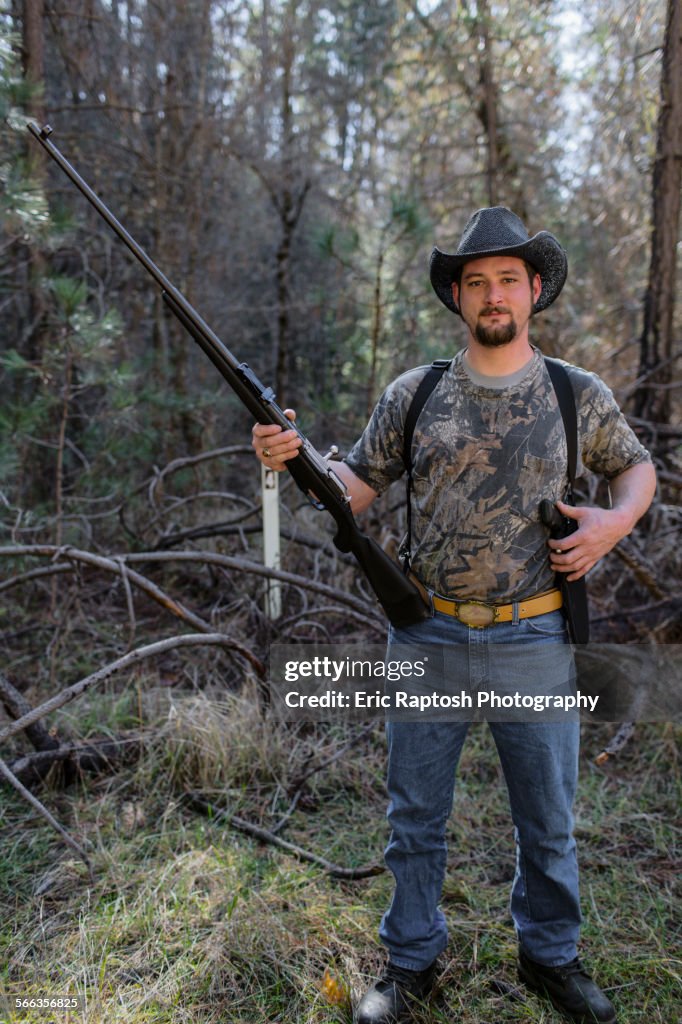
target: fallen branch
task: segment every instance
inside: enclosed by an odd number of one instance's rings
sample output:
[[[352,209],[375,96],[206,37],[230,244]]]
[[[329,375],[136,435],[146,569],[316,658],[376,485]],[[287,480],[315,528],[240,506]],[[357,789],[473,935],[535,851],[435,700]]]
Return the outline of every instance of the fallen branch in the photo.
[[[634,733],[637,723],[633,720],[620,725],[616,733],[605,748],[600,752],[594,760],[596,765],[602,766],[612,757],[616,755],[627,743]]]
[[[126,555],[109,558],[68,546],[62,547],[51,545],[32,545],[8,548],[0,548],[0,556],[21,557],[38,557],[65,558],[73,562],[83,563],[123,578],[126,591],[131,628],[134,626],[134,614],[132,609],[129,585],[132,584],[145,593],[154,601],[198,631],[207,634],[214,634],[214,629],[210,624],[177,601],[150,580],[125,564],[127,559]],[[249,649],[233,640],[232,645],[249,663],[262,680],[265,675],[265,665]]]
[[[668,605],[673,605],[672,613],[679,611],[677,606],[680,602],[680,597],[676,594],[671,594],[661,600],[646,604],[633,607],[620,607],[617,612],[612,611],[607,614],[596,616],[590,616],[590,623],[593,624],[610,621],[614,618],[616,614],[623,616],[634,616],[643,617]]]
[[[262,522],[245,525],[235,520],[200,525],[192,528],[163,535],[154,546],[155,551],[173,548],[182,542],[225,536],[262,534],[263,530]],[[355,560],[351,554],[337,551],[333,546],[331,538],[322,538],[313,536],[302,531],[299,526],[291,527],[280,524],[280,536],[290,542],[315,551],[327,552],[335,559],[349,566],[355,566]],[[259,506],[255,511],[261,511]]]
[[[666,596],[666,592],[659,584],[651,567],[645,563],[641,556],[635,551],[632,545],[627,546],[622,542],[615,546],[614,552],[628,567],[636,578],[656,600],[663,600]]]
[[[147,488],[151,505],[156,506],[156,490],[166,477],[178,471],[189,467],[193,467],[210,460],[238,454],[247,454],[253,457],[253,449],[251,445],[234,445],[202,452],[197,455],[176,458],[160,470],[155,467],[154,477],[137,486],[133,495]]]
[[[346,880],[356,880],[374,876],[384,872],[386,868],[381,864],[372,864],[356,868],[345,868],[297,845],[280,838],[273,833],[226,811],[215,808],[212,803],[196,792],[191,791],[186,794],[186,800],[188,804],[216,821],[224,821],[229,825],[264,842],[274,845],[290,853],[298,859],[317,864],[334,877]]]
[[[16,777],[4,761],[0,757],[0,773],[13,787],[62,837],[66,843],[83,861],[89,872],[90,882],[94,881],[93,871],[89,858],[85,852],[48,810]]]
[[[378,610],[368,601],[364,601],[329,585],[287,571],[272,569],[246,559],[223,555],[214,552],[196,551],[179,551],[177,552],[138,552],[123,556],[126,562],[133,563],[152,561],[183,561],[196,562],[219,566],[227,570],[234,570],[276,580],[320,594],[338,603],[346,605],[367,618],[374,614],[377,620],[383,623]],[[5,549],[0,549],[0,557]]]
[[[293,814],[303,792],[303,786],[312,776],[330,766],[337,761],[369,734],[375,730],[377,723],[372,722],[361,730],[347,743],[342,746],[332,755],[311,767],[305,768],[292,782],[289,791],[293,793],[289,806],[271,831],[273,835],[279,833]]]
[[[209,645],[223,646],[243,654],[244,648],[229,636],[217,633],[196,635],[190,634],[175,636],[140,647],[130,652],[63,690],[58,694],[39,705],[0,731],[0,744],[12,736],[24,730],[30,725],[75,699],[91,686],[103,681],[118,671],[122,671],[146,659],[179,647]],[[261,664],[263,674],[266,667]]]
[[[15,586],[37,579],[52,576],[56,574],[70,572],[74,572],[74,567],[71,563],[59,562],[49,566],[31,570],[0,582],[0,592],[7,590]]]
[[[30,713],[34,709],[19,691],[0,672],[0,698],[10,716],[15,720]],[[37,721],[33,724],[28,726],[25,731],[28,738],[36,750],[40,752],[56,750],[60,745],[59,740],[50,734],[41,723]]]
[[[150,580],[125,565],[125,558],[117,556],[112,558],[97,555],[91,552],[66,546],[46,545],[32,545],[0,550],[0,554],[15,555],[19,557],[40,557],[63,558],[73,562],[83,563],[128,580],[161,606],[199,631],[207,633],[213,632],[211,625],[192,612],[179,602],[172,598]]]
[[[138,754],[143,743],[138,735],[122,738],[106,738],[84,743],[64,744],[58,745],[56,749],[35,752],[21,756],[9,766],[14,775],[25,785],[39,784],[54,765],[66,762],[65,767],[66,782],[73,775],[87,772],[96,773],[116,765],[126,755],[132,756]]]
[[[280,581],[322,595],[327,599],[349,607],[362,616],[366,623],[378,629],[384,629],[384,621],[378,609],[370,600],[366,601],[328,585],[293,573],[269,568],[250,560],[228,556],[213,552],[195,551],[160,552],[156,551],[129,553],[109,558],[71,547],[59,547],[55,545],[24,545],[0,548],[0,557],[43,557],[81,562],[117,575],[121,575],[121,562],[126,566],[138,563],[165,562],[174,561],[213,565],[228,571],[238,571]],[[145,577],[128,568],[129,580],[168,610],[201,631],[210,632],[212,627],[178,602],[171,598]]]
[[[33,725],[42,718],[75,699],[91,686],[108,678],[114,673],[125,669],[146,659],[181,646],[216,645],[242,650],[242,646],[223,634],[177,635],[136,649],[84,678],[20,717],[0,732],[0,743]],[[63,838],[85,863],[92,879],[93,875],[89,859],[83,850],[44,806],[22,783],[0,758],[0,773],[41,815]]]

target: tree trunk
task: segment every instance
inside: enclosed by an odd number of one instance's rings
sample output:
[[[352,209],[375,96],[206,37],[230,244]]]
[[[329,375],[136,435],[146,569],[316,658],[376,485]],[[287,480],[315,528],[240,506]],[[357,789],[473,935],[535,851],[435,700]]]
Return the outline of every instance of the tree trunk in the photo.
[[[376,400],[378,355],[383,329],[383,271],[385,256],[384,240],[382,235],[380,243],[380,250],[377,258],[373,302],[373,315],[371,337],[371,359],[370,372],[366,392],[366,415],[367,419],[371,414]]]
[[[26,291],[29,327],[24,335],[25,341],[19,346],[23,356],[36,366],[42,364],[43,354],[49,346],[49,313],[44,284],[48,266],[45,252],[38,243],[29,240],[25,247],[27,272]],[[25,105],[27,114],[41,125],[45,123],[44,92],[44,0],[24,0],[22,12],[22,65],[25,78],[31,89]],[[31,501],[45,500],[50,493],[53,476],[52,460],[47,448],[27,447],[23,440],[21,461],[26,470],[26,482],[33,492],[26,498]],[[45,188],[47,177],[47,153],[28,137],[26,143],[28,173],[33,182]],[[36,395],[36,380],[27,382],[24,399],[28,404]],[[29,457],[29,450],[36,454]]]
[[[487,164],[486,171],[488,202],[490,207],[498,205],[498,191],[497,184],[499,143],[497,129],[497,93],[493,70],[494,62],[490,32],[490,16],[487,0],[483,0],[479,3],[480,15],[479,29],[483,50],[483,54],[480,63],[480,81],[483,94],[481,104],[481,119],[486,130],[487,148]]]
[[[653,173],[653,223],[651,257],[648,285],[644,301],[644,321],[640,344],[639,385],[634,397],[635,415],[659,424],[669,424],[672,410],[671,393],[673,362],[673,318],[675,302],[676,259],[682,178],[682,3],[678,0],[668,0],[668,11],[663,54],[656,156]]]
[[[289,379],[290,361],[290,302],[289,277],[292,243],[296,219],[293,212],[294,139],[292,99],[292,78],[294,58],[295,5],[290,5],[287,11],[283,44],[282,65],[281,130],[282,134],[281,175],[282,186],[277,204],[281,227],[281,236],[276,255],[277,311],[277,323],[275,365],[275,389],[281,397],[290,393]]]
[[[22,64],[26,81],[35,90],[27,104],[27,113],[41,123],[44,121],[44,4],[43,0],[24,0],[22,26]],[[29,161],[32,167],[44,166],[45,156],[41,146],[31,146]]]

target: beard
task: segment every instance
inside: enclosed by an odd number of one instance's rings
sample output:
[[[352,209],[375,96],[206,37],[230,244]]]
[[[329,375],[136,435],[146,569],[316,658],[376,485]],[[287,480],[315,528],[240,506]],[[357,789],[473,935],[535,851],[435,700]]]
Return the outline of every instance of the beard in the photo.
[[[500,347],[512,342],[517,335],[517,325],[512,315],[507,323],[487,325],[483,323],[480,319],[476,322],[474,334],[478,342],[485,347]]]

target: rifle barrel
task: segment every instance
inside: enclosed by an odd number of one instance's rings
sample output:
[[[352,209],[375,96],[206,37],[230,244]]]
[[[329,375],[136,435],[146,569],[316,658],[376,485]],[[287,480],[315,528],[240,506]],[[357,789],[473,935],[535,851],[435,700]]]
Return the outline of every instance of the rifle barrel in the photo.
[[[47,124],[42,127],[29,123],[28,130],[111,228],[162,289],[162,297],[172,312],[193,337],[252,414],[262,423],[275,423],[286,429],[296,429],[303,442],[297,458],[287,463],[287,468],[298,485],[318,507],[326,508],[336,522],[337,530],[334,542],[339,550],[353,552],[392,623],[397,626],[405,626],[426,618],[430,613],[417,589],[400,568],[374,541],[359,530],[352,514],[346,487],[299,429],[289,420],[276,402],[272,388],[264,386],[246,363],[239,362],[183,295],[169,280],[51,141],[52,128]]]
[[[193,320],[232,369],[236,369],[239,364],[230,351],[191,305],[185,297],[162,272],[145,251],[122,225],[101,199],[51,141],[49,137],[53,130],[48,124],[39,129],[33,122],[27,125],[29,131],[50,155],[121,240],[180,309],[188,320]]]

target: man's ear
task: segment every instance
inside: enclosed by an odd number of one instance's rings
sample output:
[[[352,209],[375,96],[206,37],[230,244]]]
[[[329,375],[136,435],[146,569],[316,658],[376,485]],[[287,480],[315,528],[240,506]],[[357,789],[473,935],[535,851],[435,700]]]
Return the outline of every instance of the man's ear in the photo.
[[[451,286],[453,299],[454,303],[459,310],[459,285],[457,281],[453,281]]]
[[[532,290],[533,298],[533,304],[535,304],[538,300],[542,291],[542,280],[539,274],[536,274],[533,280],[533,286]]]

